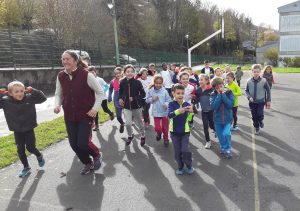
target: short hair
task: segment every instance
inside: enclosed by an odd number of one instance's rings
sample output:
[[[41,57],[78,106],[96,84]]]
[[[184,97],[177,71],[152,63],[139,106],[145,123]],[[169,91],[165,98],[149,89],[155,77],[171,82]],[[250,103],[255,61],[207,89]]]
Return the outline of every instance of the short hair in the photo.
[[[14,87],[19,86],[24,88],[25,90],[25,87],[23,83],[19,81],[12,81],[14,82],[10,82],[7,87],[9,93],[10,92],[11,92]]]
[[[178,84],[174,84],[172,87],[172,92],[175,92],[177,90],[185,90],[185,88],[182,84],[176,83]]]
[[[206,82],[207,80],[207,84],[210,84],[210,76],[206,74],[201,74],[200,73],[199,78],[203,77]]]
[[[154,63],[150,63],[149,66],[149,67],[153,67],[154,66],[155,68],[155,64]]]
[[[204,60],[204,64],[208,64],[209,62],[209,60]]]
[[[213,88],[216,88],[218,85],[223,84],[224,84],[223,79],[219,77],[215,77],[212,81],[211,84]]]
[[[126,73],[126,70],[130,68],[132,68],[135,72],[135,69],[133,65],[129,64],[127,64],[124,68],[124,73]]]
[[[260,64],[253,64],[251,68],[252,72],[254,69],[258,69],[261,70],[262,68]]]
[[[183,75],[187,75],[189,78],[190,74],[188,72],[184,71],[185,72],[181,72],[179,75],[179,76],[180,81]]]
[[[228,76],[234,79],[235,79],[234,73],[232,72],[230,72],[225,75]]]
[[[122,68],[121,67],[117,67],[114,69],[114,73],[118,72],[122,72]]]
[[[183,72],[187,70],[189,68],[186,66],[184,66],[180,68],[180,72]]]
[[[220,67],[216,67],[214,70],[214,72],[215,74],[217,70],[220,70],[221,72],[221,68]]]

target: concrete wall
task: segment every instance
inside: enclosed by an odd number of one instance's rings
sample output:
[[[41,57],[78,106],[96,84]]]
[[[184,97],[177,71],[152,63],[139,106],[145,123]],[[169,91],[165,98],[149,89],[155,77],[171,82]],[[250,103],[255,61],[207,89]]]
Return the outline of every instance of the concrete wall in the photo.
[[[53,70],[50,68],[33,68],[19,69],[15,70],[11,68],[8,69],[0,69],[0,87],[6,87],[8,83],[14,80],[17,80],[22,82],[27,86],[31,86],[38,89],[42,90],[45,94],[50,95],[54,94],[55,90],[55,85],[58,72],[63,68],[56,68]],[[113,77],[114,76],[113,71],[114,67],[112,66],[102,66],[100,69],[98,66],[98,74],[105,79],[106,82],[109,82]]]

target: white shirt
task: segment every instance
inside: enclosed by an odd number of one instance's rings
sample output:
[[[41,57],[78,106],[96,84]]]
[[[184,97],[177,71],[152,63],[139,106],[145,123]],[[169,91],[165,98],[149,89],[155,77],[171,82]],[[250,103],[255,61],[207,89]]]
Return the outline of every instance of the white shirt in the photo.
[[[105,90],[105,86],[109,86],[108,85],[104,80],[103,78],[97,76],[96,79],[98,83],[99,83],[103,90],[104,91]],[[103,100],[107,100],[107,92],[104,92],[104,95],[103,98],[104,96]]]
[[[148,76],[145,80],[141,78],[139,78],[137,79],[141,82],[145,92],[147,95],[148,90],[149,92],[149,87],[152,81],[152,77],[150,77]],[[143,98],[146,99],[146,97]]]
[[[173,84],[170,72],[168,71],[170,70],[162,70],[160,73],[163,78],[163,84],[165,88],[169,89],[171,88]]]
[[[210,75],[210,68],[205,68],[205,73],[206,75]]]
[[[185,87],[184,96],[184,101],[190,103],[191,105],[192,95],[193,91],[194,93],[195,87],[193,85],[189,84],[187,85],[189,86]]]

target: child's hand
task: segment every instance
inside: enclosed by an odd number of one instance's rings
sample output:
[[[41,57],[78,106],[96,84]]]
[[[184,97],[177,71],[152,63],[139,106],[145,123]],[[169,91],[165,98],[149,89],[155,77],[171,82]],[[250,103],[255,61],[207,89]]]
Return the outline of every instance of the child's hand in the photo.
[[[86,114],[90,117],[95,118],[97,114],[97,111],[92,109]]]
[[[186,107],[185,106],[185,110],[188,112],[193,113],[193,106],[191,105]]]
[[[28,86],[25,91],[27,93],[31,93],[33,89],[31,86]]]
[[[271,107],[271,102],[267,102],[266,105],[266,109],[270,109]]]
[[[119,99],[119,105],[122,107],[124,107],[124,101],[121,99]]]
[[[255,100],[251,97],[249,97],[249,101],[252,102]]]
[[[158,100],[158,96],[152,96],[152,101],[154,102]]]
[[[178,112],[181,114],[185,113],[186,109],[183,107],[181,108],[180,109],[179,107]]]
[[[0,94],[4,94],[2,95],[9,93],[4,89],[0,89]]]

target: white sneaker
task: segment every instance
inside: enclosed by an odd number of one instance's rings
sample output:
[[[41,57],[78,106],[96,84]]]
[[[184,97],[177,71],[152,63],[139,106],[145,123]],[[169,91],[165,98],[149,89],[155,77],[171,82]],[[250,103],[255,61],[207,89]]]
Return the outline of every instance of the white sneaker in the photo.
[[[211,147],[211,141],[207,142],[206,141],[205,149],[210,149]]]

